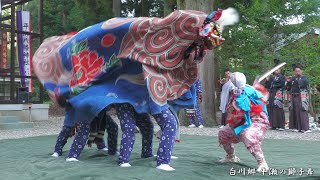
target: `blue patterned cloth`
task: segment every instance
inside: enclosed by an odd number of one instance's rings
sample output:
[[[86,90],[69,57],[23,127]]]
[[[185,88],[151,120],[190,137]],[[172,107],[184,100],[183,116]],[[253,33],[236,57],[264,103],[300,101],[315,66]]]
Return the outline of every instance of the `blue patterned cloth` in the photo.
[[[194,83],[198,73],[197,64],[202,60],[194,61],[194,49],[190,54],[190,58],[184,59],[184,52],[196,39],[205,17],[203,12],[191,13],[184,11],[175,11],[165,18],[114,18],[88,27],[75,34],[51,37],[45,40],[34,55],[34,68],[37,75],[52,99],[59,99],[58,97],[66,97],[72,107],[66,109],[65,125],[70,125],[76,122],[90,122],[104,109],[115,103],[128,103],[132,105],[137,113],[159,114],[170,106],[176,110],[183,108],[193,107],[196,100]],[[166,37],[162,36],[161,31],[168,33]],[[189,21],[193,23],[191,27]]]
[[[263,111],[264,111],[266,115],[268,115],[266,105],[259,99],[263,98],[263,95],[259,92],[257,91],[251,86],[246,85],[241,94],[237,96],[236,101],[236,102],[240,109],[242,109],[245,113],[244,117],[245,119],[245,124],[237,127],[234,130],[235,134],[238,135],[245,129],[251,126],[252,122],[250,116],[250,109],[251,111],[250,104],[250,100],[253,104],[257,105],[258,104],[263,104]]]
[[[196,91],[195,84],[179,98],[173,101],[169,101],[168,104],[161,106],[155,103],[149,96],[148,90],[146,86],[133,83],[125,79],[112,78],[111,80],[106,80],[97,84],[95,84],[76,96],[72,97],[69,101],[73,108],[72,108],[73,116],[69,119],[74,119],[78,122],[79,121],[92,121],[93,118],[98,115],[100,111],[112,104],[117,103],[130,103],[135,109],[137,113],[146,113],[155,114],[159,113],[165,109],[167,109],[169,104],[175,111],[184,108],[189,108],[193,107],[196,101]],[[125,74],[130,74],[134,75],[141,68],[141,64],[131,61],[127,60],[125,64],[121,70],[121,72],[125,71]],[[123,73],[115,73],[112,75],[121,74]],[[71,112],[69,116],[72,116]]]

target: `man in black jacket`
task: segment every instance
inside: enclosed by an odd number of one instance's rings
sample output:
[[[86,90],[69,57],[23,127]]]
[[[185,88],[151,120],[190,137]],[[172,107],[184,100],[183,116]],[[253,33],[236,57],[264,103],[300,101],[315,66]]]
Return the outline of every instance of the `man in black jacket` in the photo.
[[[268,111],[270,126],[274,131],[276,129],[282,131],[285,129],[285,116],[283,108],[284,107],[284,103],[283,98],[285,87],[285,82],[286,80],[283,74],[281,74],[281,69],[277,69],[274,73],[272,77],[269,77],[266,83],[266,87],[269,91],[270,97],[269,95],[268,105],[267,107]]]
[[[300,64],[295,64],[294,66],[293,64],[293,69],[295,76],[293,77],[288,77],[287,80],[287,89],[289,92],[289,97],[288,99],[292,101],[290,102],[289,103],[289,128],[294,130],[295,131],[303,132],[308,133],[306,132],[311,132],[309,129],[309,120],[308,116],[309,104],[309,82],[307,77],[303,75],[302,74],[302,65]]]

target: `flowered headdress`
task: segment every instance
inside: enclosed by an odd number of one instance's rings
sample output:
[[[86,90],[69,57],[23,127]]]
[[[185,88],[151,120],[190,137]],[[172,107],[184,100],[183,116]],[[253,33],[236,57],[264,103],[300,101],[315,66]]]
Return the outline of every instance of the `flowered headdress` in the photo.
[[[223,27],[228,25],[232,25],[238,22],[239,20],[239,16],[237,12],[234,8],[229,8],[225,10],[222,10],[214,11],[208,15],[204,21],[202,26],[199,30],[199,38],[187,49],[186,50],[184,54],[184,58],[188,58],[193,49],[195,49],[195,54],[194,58],[195,60],[199,60],[203,59],[204,55],[204,51],[207,49],[213,49],[218,47],[223,43],[225,39],[222,37],[222,33]]]
[[[229,9],[215,11],[208,15],[203,24],[203,26],[200,31],[199,34],[202,38],[208,38],[211,43],[212,47],[215,48],[219,47],[224,41],[225,40],[222,36],[222,31],[224,26],[231,25],[237,23],[239,20],[239,16],[236,10],[232,8],[227,8]]]

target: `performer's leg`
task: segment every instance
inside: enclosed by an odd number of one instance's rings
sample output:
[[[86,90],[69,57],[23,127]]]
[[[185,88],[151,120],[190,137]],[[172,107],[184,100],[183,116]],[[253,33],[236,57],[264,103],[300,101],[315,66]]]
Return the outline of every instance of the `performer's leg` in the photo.
[[[196,127],[195,124],[196,123],[195,120],[195,116],[189,116],[189,125],[190,123],[189,127],[191,128]]]
[[[98,124],[97,129],[97,135],[95,139],[96,147],[97,145],[98,150],[107,151],[108,151],[108,149],[105,144],[104,137],[106,126],[106,112],[107,111],[103,110],[99,113],[98,119],[99,118],[98,122],[96,123]]]
[[[96,116],[90,124],[90,131],[88,140],[87,145],[90,147],[92,147],[92,144],[96,143],[94,142],[96,137],[98,136],[98,123],[99,115],[97,118]]]
[[[135,139],[135,135],[134,131],[136,124],[134,118],[134,110],[132,106],[128,104],[121,104],[117,105],[117,114],[120,121],[121,128],[123,133],[122,136],[121,144],[120,148],[119,165],[122,167],[127,167],[131,166],[129,163],[131,152],[132,151]]]
[[[142,135],[142,150],[141,157],[144,158],[153,157],[152,148],[153,132],[154,127],[153,123],[150,118],[149,115],[144,113],[145,114],[136,114],[136,123],[139,128]]]
[[[235,154],[235,150],[233,144],[234,143],[238,143],[240,140],[234,133],[233,129],[227,125],[226,125],[219,131],[218,136],[219,140],[219,144],[223,147],[226,153],[226,157],[225,158],[220,160],[220,162],[240,162],[240,160]]]
[[[70,132],[71,132],[73,127],[63,126],[62,129],[59,134],[57,138],[56,143],[54,150],[54,153],[52,155],[53,157],[57,157],[62,155],[62,152],[63,148],[67,142],[67,141],[69,137]]]
[[[264,168],[268,170],[269,167],[268,166],[265,159],[263,152],[261,148],[261,144],[268,127],[260,123],[254,122],[253,122],[251,126],[244,130],[244,132],[240,134],[241,138],[241,139],[250,153],[254,156],[257,162],[258,166],[259,166],[257,171],[260,171]]]
[[[155,118],[162,131],[159,147],[157,154],[157,167],[158,169],[167,170],[176,170],[174,169],[168,165],[170,163],[173,146],[175,139],[177,127],[177,125],[175,117],[170,110],[166,109],[168,110],[163,110],[162,113],[153,115]]]
[[[90,129],[90,125],[87,123],[81,122],[83,123],[79,123],[78,131],[77,132],[70,150],[68,155],[67,157],[67,161],[78,161],[77,159],[80,155],[82,151],[85,146],[88,139]]]
[[[176,112],[177,111],[173,111],[175,110],[169,107],[169,109],[171,112],[175,117],[177,125],[176,135],[175,138],[175,142],[180,142],[181,138],[180,140],[180,124],[178,116]],[[178,159],[178,157],[176,156],[171,155],[171,159]]]
[[[180,136],[179,132],[180,134],[179,129],[179,124],[177,124],[177,129],[178,127],[175,139],[175,142],[180,142]],[[161,129],[155,134],[156,138],[160,140],[161,139],[162,131]],[[178,159],[178,157],[176,156],[171,155],[171,159]],[[177,122],[178,123],[179,123],[178,119]]]
[[[108,135],[108,154],[113,155],[115,155],[117,151],[118,130],[118,126],[116,122],[108,115],[106,115],[106,127]]]
[[[203,119],[199,104],[197,103],[196,102],[195,109],[195,114],[198,121],[198,123],[199,127],[203,127]]]

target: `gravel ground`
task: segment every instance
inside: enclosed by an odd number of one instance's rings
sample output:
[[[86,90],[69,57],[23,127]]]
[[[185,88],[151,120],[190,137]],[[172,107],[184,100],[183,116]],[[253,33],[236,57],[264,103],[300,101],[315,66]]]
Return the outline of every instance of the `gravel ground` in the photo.
[[[48,121],[40,121],[34,122],[34,128],[30,129],[16,130],[0,130],[0,139],[13,139],[20,138],[37,136],[52,135],[57,135],[59,132],[63,123],[63,117],[50,117]],[[305,133],[291,132],[290,130],[280,131],[272,130],[268,130],[265,138],[270,139],[292,139],[303,140],[320,141],[320,132],[319,130],[309,133]],[[196,128],[190,128],[183,126],[181,128],[181,134],[195,135],[206,136],[217,136],[219,129],[218,127],[208,128],[201,128],[203,129]],[[159,126],[155,126],[155,131],[159,130]],[[116,115],[112,117],[118,122]]]

